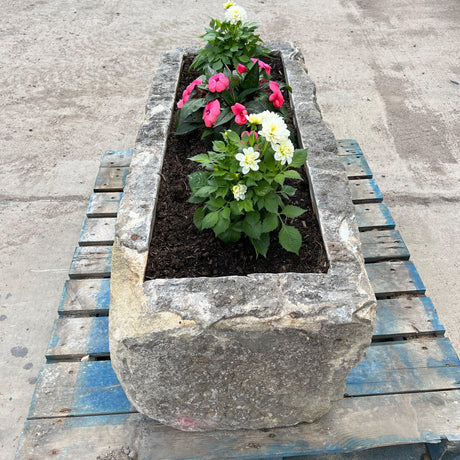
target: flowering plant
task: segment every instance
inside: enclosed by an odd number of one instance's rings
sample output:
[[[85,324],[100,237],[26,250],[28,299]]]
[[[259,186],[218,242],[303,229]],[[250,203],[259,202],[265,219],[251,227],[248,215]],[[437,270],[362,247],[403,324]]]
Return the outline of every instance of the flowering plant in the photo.
[[[217,19],[211,19],[210,26],[200,38],[204,38],[208,42],[205,47],[199,50],[197,55],[192,64],[191,68],[196,68],[200,71],[204,71],[208,66],[217,71],[221,70],[226,66],[236,68],[239,63],[246,64],[250,63],[250,57],[259,57],[267,53],[269,50],[261,46],[261,41],[259,36],[253,33],[259,27],[255,24],[245,22],[247,18],[247,14],[245,10],[231,1],[224,4],[226,10],[224,22]]]
[[[232,72],[227,68],[217,74],[208,69],[206,73],[188,85],[182,94],[182,98],[178,101],[177,106],[180,110],[177,119],[176,134],[184,134],[205,126],[203,137],[230,129],[238,133],[242,132],[249,112],[257,113],[266,110],[274,110],[287,118],[287,110],[283,107],[284,99],[281,89],[285,87],[290,91],[290,86],[271,80],[271,65],[253,57],[248,65],[238,64],[236,69]]]
[[[289,137],[289,131],[283,119],[275,112],[265,111],[261,113],[247,115],[245,126],[248,130],[240,135],[230,129],[222,134],[223,140],[214,141],[212,151],[189,158],[205,168],[189,175],[189,182],[192,192],[190,202],[204,204],[194,213],[194,223],[198,229],[212,229],[217,237],[226,242],[238,241],[243,234],[248,237],[258,255],[266,256],[270,242],[270,233],[279,228],[278,239],[282,247],[288,251],[298,254],[302,241],[301,233],[294,227],[287,224],[286,219],[301,216],[305,211],[299,207],[284,203],[297,192],[294,187],[285,183],[286,179],[302,180],[300,174],[294,169],[302,166],[306,162],[307,149],[295,149]]]

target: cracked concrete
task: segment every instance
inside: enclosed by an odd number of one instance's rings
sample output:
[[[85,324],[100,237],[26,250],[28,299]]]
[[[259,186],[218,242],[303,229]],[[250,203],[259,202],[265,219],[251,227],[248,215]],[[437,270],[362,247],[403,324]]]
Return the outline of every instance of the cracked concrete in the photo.
[[[25,2],[0,0],[2,15],[0,22],[0,227],[3,236],[0,248],[0,352],[1,356],[0,423],[0,449],[5,459],[13,456],[33,392],[33,381],[43,360],[49,336],[102,153],[107,149],[132,148],[153,74],[164,51],[186,44],[198,46],[208,15],[221,15],[223,0],[184,2],[112,1],[51,2],[47,0]],[[433,3],[427,0],[368,2],[353,0],[302,1],[296,0],[275,1],[241,0],[251,18],[261,24],[260,32],[264,40],[281,39],[294,42],[304,53],[311,77],[317,85],[318,99],[324,117],[338,138],[355,138],[360,143],[380,188],[452,342],[460,353],[460,329],[458,324],[459,234],[459,100],[460,80],[458,61],[460,7],[456,0]],[[29,349],[25,358],[11,356],[10,349],[19,346]],[[401,107],[407,116],[397,117]]]

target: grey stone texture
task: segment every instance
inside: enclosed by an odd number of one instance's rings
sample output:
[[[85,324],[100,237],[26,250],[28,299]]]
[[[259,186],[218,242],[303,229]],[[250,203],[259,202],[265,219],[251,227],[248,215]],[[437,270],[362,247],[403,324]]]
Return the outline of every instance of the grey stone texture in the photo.
[[[312,421],[322,416],[343,396],[346,377],[351,369],[363,356],[370,342],[375,318],[376,302],[365,270],[349,187],[344,170],[338,159],[335,138],[323,119],[316,103],[315,86],[306,73],[300,53],[287,42],[273,42],[268,45],[282,57],[288,82],[292,88],[291,101],[294,107],[299,141],[309,152],[307,167],[312,195],[330,264],[326,274],[252,274],[247,276],[143,280],[158,193],[163,155],[174,102],[177,79],[185,50],[176,50],[166,54],[157,73],[147,102],[145,119],[139,131],[132,164],[119,212],[113,250],[110,319],[110,348],[112,364],[129,399],[139,411],[165,424],[184,430],[251,429],[285,426]]]

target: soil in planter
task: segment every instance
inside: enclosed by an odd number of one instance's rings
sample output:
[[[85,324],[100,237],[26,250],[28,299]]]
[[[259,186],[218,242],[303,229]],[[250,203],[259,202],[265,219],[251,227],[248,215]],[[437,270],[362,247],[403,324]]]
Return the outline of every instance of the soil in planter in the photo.
[[[193,155],[206,152],[209,148],[200,138],[200,133],[195,132],[184,136],[175,136],[174,131],[174,124],[172,122],[162,172],[162,177],[147,265],[145,279],[196,277],[211,277],[235,275],[245,275],[253,273],[283,273],[287,272],[310,273],[327,272],[328,262],[318,223],[313,211],[306,174],[302,167],[299,171],[304,181],[294,180],[290,184],[297,188],[297,192],[288,203],[307,209],[305,214],[295,219],[287,219],[287,223],[296,227],[302,235],[303,244],[298,256],[283,249],[278,242],[277,232],[272,232],[270,247],[266,258],[260,256],[256,258],[254,249],[249,241],[244,237],[238,243],[225,243],[216,238],[211,230],[200,231],[193,225],[193,215],[199,205],[187,203],[190,193],[187,176],[198,168],[198,164],[187,159]],[[192,59],[185,59],[176,96],[177,101],[185,88],[199,74],[188,71]],[[273,68],[272,73],[274,80],[284,81],[284,74],[280,58],[273,58],[270,62]],[[287,95],[285,94],[286,103],[292,120],[292,112]]]

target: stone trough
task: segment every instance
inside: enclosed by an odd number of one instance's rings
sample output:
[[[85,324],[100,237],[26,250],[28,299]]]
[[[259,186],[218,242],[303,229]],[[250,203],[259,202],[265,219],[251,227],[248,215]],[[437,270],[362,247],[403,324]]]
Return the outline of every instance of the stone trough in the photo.
[[[110,351],[113,366],[130,401],[140,412],[165,424],[184,430],[253,429],[284,426],[313,421],[327,412],[335,402],[343,398],[346,377],[353,366],[361,360],[371,340],[376,308],[376,301],[365,270],[347,177],[338,159],[335,138],[323,120],[316,102],[315,87],[305,70],[298,52],[289,43],[275,42],[268,45],[282,58],[287,82],[292,88],[291,99],[300,146],[309,149],[307,168],[313,204],[317,214],[330,266],[327,273],[310,273],[254,274],[243,276],[144,280],[144,276],[160,181],[162,164],[182,60],[187,51],[175,50],[165,55],[155,77],[147,103],[145,118],[138,135],[133,158],[118,216],[112,263],[110,321]]]

